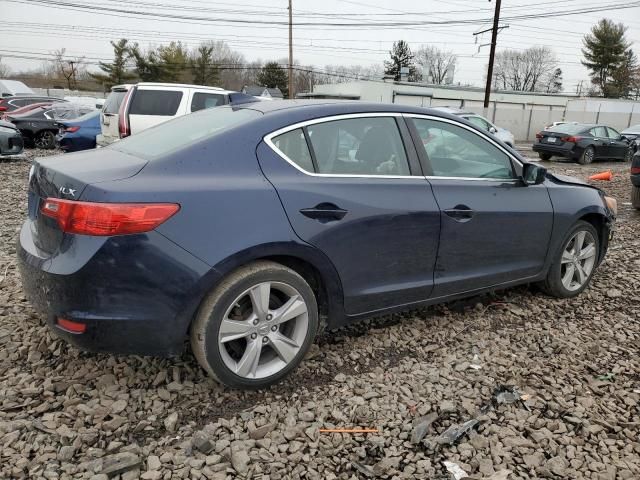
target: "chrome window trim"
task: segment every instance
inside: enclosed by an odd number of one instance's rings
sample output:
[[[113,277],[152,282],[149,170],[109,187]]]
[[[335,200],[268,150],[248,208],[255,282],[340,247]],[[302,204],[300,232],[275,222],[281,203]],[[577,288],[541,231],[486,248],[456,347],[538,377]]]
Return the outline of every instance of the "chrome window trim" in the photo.
[[[418,179],[423,180],[425,177],[421,175],[378,175],[354,174],[334,174],[310,172],[303,169],[295,162],[288,157],[276,147],[273,141],[274,138],[290,131],[316,124],[340,120],[345,120],[361,118],[389,117],[402,118],[402,112],[372,112],[370,113],[344,114],[322,117],[293,124],[270,133],[264,136],[263,140],[274,152],[301,173],[313,177],[342,178],[363,178],[386,179]],[[403,140],[403,148],[405,146]],[[398,128],[399,136],[400,132]]]
[[[431,115],[406,113],[402,115],[407,118],[418,118],[442,122],[447,123],[466,129],[479,137],[489,142],[507,155],[510,160],[518,165],[522,168],[524,164],[521,162],[492,138],[480,134],[469,126],[463,124],[450,119]],[[425,178],[432,180],[442,179],[451,180],[489,181],[494,182],[498,181],[505,182],[519,182],[519,178],[510,178],[510,179],[490,177],[485,178],[475,177],[454,177],[432,176],[426,176]]]

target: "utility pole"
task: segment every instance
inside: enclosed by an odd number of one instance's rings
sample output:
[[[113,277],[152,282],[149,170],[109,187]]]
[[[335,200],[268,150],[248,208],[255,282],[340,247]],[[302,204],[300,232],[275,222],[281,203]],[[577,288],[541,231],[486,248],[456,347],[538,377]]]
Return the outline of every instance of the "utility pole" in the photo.
[[[499,19],[500,14],[501,0],[496,0],[496,3],[494,17],[492,32],[492,38],[491,43],[487,77],[485,90],[484,105],[485,110],[489,107],[489,103],[491,90],[494,62],[497,39]]]
[[[290,99],[294,98],[293,85],[293,34],[292,11],[292,0],[289,0],[289,4],[288,8],[289,12],[289,54],[288,77],[288,83],[289,97]]]

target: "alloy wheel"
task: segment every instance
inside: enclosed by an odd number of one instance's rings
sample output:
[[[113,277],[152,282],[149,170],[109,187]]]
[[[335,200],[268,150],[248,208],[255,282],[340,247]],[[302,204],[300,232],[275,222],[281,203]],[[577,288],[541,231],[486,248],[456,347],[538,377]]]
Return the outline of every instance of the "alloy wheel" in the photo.
[[[585,152],[584,154],[585,158],[585,163],[592,163],[592,162],[594,158],[594,151],[592,148],[588,148]]]
[[[588,280],[593,270],[595,264],[597,251],[595,239],[591,233],[585,230],[580,230],[573,235],[567,244],[561,258],[561,269],[560,273],[563,286],[570,291],[574,291],[580,289]]]
[[[55,138],[54,134],[50,131],[46,131],[39,133],[34,142],[36,147],[42,149],[52,149],[55,145]]]
[[[301,294],[290,285],[279,282],[262,282],[251,287],[238,296],[227,310],[220,324],[218,336],[219,348],[222,359],[226,367],[240,377],[254,379],[263,378],[276,374],[294,360],[300,351],[306,338],[309,326],[308,307]]]

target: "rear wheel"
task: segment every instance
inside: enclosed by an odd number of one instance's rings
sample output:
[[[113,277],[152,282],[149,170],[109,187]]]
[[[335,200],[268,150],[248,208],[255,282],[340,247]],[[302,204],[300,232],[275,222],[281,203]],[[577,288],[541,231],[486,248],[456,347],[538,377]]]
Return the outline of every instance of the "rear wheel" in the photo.
[[[561,248],[551,266],[546,279],[542,284],[542,288],[551,295],[562,298],[574,297],[583,291],[588,285],[596,268],[599,251],[599,240],[596,230],[590,223],[579,220],[567,234]]]
[[[551,159],[552,157],[552,155],[551,154],[539,152],[539,158],[544,161],[547,161]]]
[[[55,148],[56,142],[55,138],[55,134],[51,131],[42,131],[37,133],[34,139],[34,143],[36,148],[45,149],[51,149]]]
[[[207,372],[220,382],[231,387],[253,389],[267,387],[279,381],[300,363],[313,341],[318,328],[318,311],[315,296],[307,282],[295,271],[274,262],[260,261],[242,268],[231,274],[206,298],[198,313],[191,330],[191,347],[198,361]]]
[[[578,161],[580,164],[585,165],[592,163],[595,157],[595,150],[592,146],[588,146],[583,152]]]
[[[640,210],[640,187],[632,186],[631,196],[631,200],[632,206],[636,209]]]

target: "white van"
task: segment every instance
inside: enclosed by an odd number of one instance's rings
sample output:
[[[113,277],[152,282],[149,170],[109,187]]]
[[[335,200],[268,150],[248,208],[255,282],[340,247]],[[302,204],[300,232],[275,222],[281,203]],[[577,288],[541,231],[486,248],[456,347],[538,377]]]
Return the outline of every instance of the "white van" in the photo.
[[[35,92],[23,83],[24,82],[14,80],[0,79],[0,97],[19,96],[35,95]]]
[[[127,84],[112,87],[110,95],[106,99],[101,115],[101,133],[96,140],[98,146],[105,146],[127,136],[136,134],[148,128],[180,116],[204,109],[231,103],[232,95],[245,95],[215,87],[192,85],[157,83],[139,83],[134,85]]]

